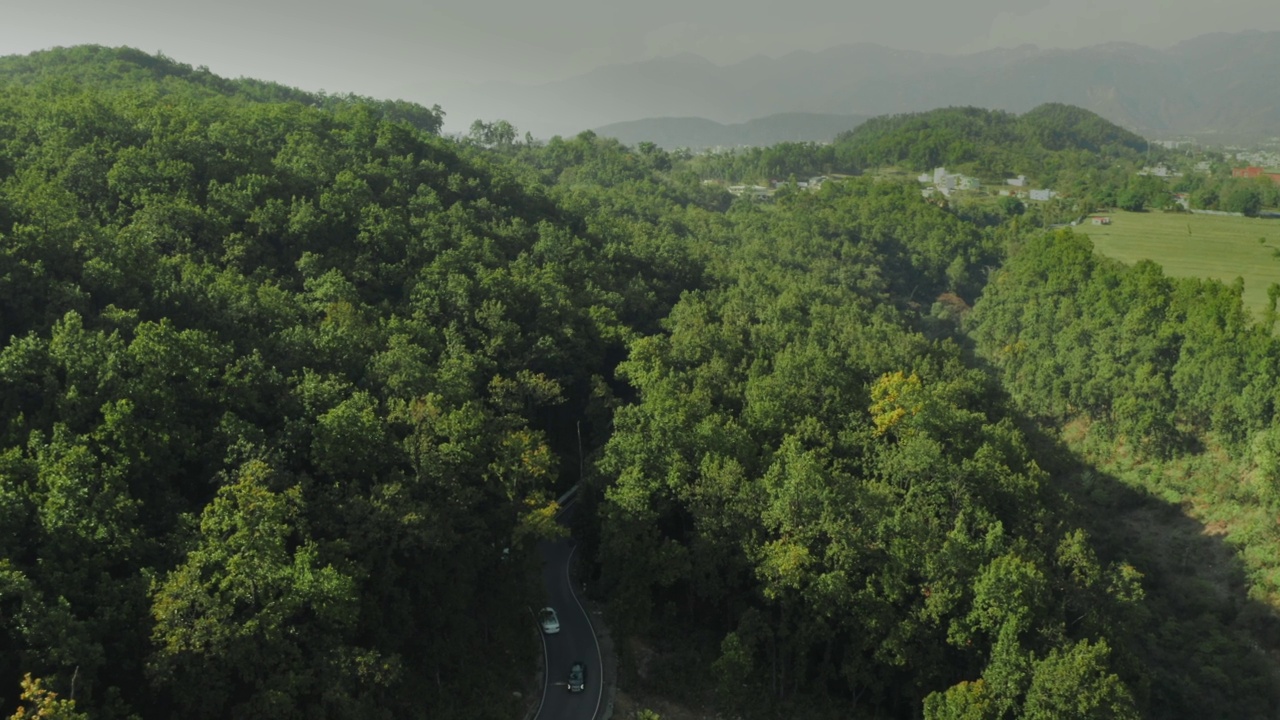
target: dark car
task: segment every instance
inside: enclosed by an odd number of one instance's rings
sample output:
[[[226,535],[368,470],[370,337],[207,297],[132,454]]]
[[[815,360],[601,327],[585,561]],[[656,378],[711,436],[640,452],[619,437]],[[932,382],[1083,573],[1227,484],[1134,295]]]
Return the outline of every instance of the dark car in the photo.
[[[581,661],[575,661],[571,666],[567,686],[569,692],[581,692],[585,690],[586,676],[586,665]]]
[[[556,611],[550,607],[544,607],[540,613],[540,622],[543,632],[547,634],[556,634],[560,632],[560,624]]]

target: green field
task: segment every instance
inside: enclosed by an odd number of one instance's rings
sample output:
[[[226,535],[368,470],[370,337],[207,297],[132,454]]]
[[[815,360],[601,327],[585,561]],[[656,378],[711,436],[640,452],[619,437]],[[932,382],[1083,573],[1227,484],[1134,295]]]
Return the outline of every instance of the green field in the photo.
[[[1268,285],[1280,282],[1280,259],[1275,253],[1280,247],[1280,220],[1154,212],[1136,213],[1117,211],[1107,214],[1113,222],[1108,226],[1093,226],[1087,221],[1075,230],[1089,236],[1098,252],[1126,262],[1149,259],[1163,266],[1166,275],[1178,277],[1209,277],[1229,283],[1239,276],[1244,279],[1244,304],[1258,318],[1266,307]]]

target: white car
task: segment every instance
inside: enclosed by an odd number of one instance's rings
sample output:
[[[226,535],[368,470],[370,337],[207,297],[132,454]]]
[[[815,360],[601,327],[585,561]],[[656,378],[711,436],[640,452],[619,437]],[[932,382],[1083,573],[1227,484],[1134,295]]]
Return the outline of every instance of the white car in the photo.
[[[547,634],[556,634],[560,632],[560,625],[556,611],[550,607],[544,607],[540,613],[540,621],[543,632]]]

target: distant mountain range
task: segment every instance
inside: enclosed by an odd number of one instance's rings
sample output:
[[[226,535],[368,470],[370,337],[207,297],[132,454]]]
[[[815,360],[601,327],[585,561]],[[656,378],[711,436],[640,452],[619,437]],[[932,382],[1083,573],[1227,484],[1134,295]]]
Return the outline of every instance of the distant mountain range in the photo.
[[[755,146],[769,146],[784,142],[830,142],[839,134],[853,129],[866,120],[869,116],[808,113],[780,113],[742,123],[725,124],[702,118],[655,118],[615,123],[594,129],[597,134],[618,139],[629,146],[648,141],[666,149],[685,148],[696,150],[720,147]]]
[[[892,49],[873,44],[844,45],[817,52],[796,52],[777,58],[759,56],[721,67],[699,56],[687,54],[630,64],[605,66],[579,76],[539,86],[489,85],[470,95],[467,108],[482,111],[487,119],[505,118],[538,136],[571,135],[588,128],[606,128],[637,141],[636,126],[609,127],[640,118],[677,118],[694,133],[693,118],[732,124],[786,113],[798,128],[817,114],[870,116],[967,105],[1021,112],[1051,101],[1085,107],[1112,121],[1148,137],[1189,136],[1221,140],[1254,139],[1280,135],[1280,32],[1254,32],[1202,35],[1164,50],[1129,44],[1108,44],[1075,50],[1043,49],[1029,45],[965,55],[945,55]],[[641,127],[655,142],[674,125],[649,122]]]

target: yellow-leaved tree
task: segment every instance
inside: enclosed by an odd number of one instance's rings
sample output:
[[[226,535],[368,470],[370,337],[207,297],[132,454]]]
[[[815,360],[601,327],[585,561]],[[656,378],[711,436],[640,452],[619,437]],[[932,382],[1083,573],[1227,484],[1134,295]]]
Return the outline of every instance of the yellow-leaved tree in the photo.
[[[20,697],[22,703],[14,714],[10,716],[10,720],[88,720],[88,714],[76,711],[74,700],[59,700],[57,694],[45,687],[42,680],[26,673],[21,682],[22,691]]]

